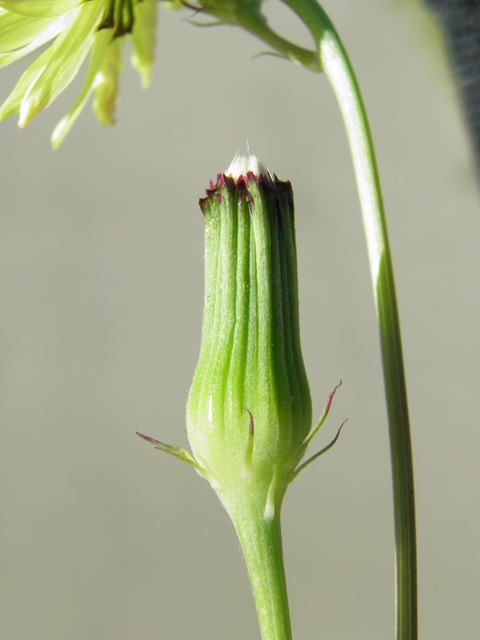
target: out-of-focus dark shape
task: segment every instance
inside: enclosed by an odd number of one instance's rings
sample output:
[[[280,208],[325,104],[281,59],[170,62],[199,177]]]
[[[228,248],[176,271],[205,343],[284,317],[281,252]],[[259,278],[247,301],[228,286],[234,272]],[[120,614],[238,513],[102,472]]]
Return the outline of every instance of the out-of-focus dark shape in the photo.
[[[476,157],[477,171],[480,176],[480,0],[425,0],[425,4],[437,17],[443,29],[448,46],[453,68],[463,99],[467,119],[471,134],[473,147]]]

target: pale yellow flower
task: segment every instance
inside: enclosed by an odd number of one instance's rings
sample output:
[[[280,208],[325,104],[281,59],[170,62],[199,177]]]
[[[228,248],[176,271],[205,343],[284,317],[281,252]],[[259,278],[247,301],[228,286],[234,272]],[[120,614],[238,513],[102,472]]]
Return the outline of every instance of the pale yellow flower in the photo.
[[[0,108],[0,120],[19,113],[19,127],[25,127],[38,112],[49,106],[73,80],[86,57],[90,53],[86,78],[72,110],[59,122],[52,135],[52,144],[54,149],[62,142],[91,95],[95,91],[94,111],[103,125],[113,124],[119,72],[122,64],[121,54],[124,37],[129,34],[133,45],[132,64],[139,71],[143,88],[149,84],[155,39],[155,29],[157,13],[157,0],[0,0],[0,67],[6,66],[47,43],[53,41],[26,69],[11,94]]]

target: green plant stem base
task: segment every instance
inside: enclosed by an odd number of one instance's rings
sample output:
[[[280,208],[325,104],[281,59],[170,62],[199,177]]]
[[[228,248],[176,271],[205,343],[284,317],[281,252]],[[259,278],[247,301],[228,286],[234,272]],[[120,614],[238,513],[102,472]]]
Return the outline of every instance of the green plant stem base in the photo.
[[[292,637],[283,556],[280,520],[280,510],[276,509],[274,519],[266,519],[261,512],[252,517],[252,509],[247,509],[248,518],[242,517],[232,518],[242,546],[253,589],[262,636],[263,640],[291,640]]]

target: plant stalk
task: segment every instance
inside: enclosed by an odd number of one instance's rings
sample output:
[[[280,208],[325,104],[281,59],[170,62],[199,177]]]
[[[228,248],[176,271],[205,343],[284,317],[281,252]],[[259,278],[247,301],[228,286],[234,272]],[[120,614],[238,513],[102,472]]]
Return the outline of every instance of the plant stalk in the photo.
[[[314,71],[324,70],[332,85],[342,113],[350,145],[359,194],[367,243],[380,338],[390,438],[394,507],[394,519],[396,558],[396,640],[417,640],[417,574],[415,509],[413,463],[405,375],[403,361],[400,325],[386,221],[372,138],[365,109],[357,81],[345,49],[331,21],[316,0],[282,0],[308,28],[315,41],[316,51],[302,50],[274,33],[254,4],[240,3],[244,10],[236,16],[237,24],[267,43],[281,55]],[[211,13],[208,3],[203,9]]]
[[[294,11],[310,30],[317,45],[319,60],[333,87],[342,113],[350,144],[357,181],[367,242],[379,329],[389,425],[394,499],[394,517],[396,557],[396,640],[416,640],[418,636],[417,623],[417,573],[415,509],[413,463],[406,388],[399,318],[390,248],[380,184],[371,134],[363,101],[352,67],[342,43],[330,20],[316,0],[281,0]]]
[[[248,518],[238,518],[232,517],[243,550],[254,594],[259,622],[263,640],[292,640],[291,627],[283,555],[280,521],[280,508],[275,510],[274,519],[266,519],[261,512],[257,517],[251,517],[251,510]]]

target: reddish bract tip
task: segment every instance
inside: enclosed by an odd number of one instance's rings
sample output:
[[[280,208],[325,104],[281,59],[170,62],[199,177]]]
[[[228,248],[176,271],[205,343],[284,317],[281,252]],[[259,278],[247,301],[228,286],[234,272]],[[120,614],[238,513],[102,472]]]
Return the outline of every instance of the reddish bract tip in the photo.
[[[324,411],[327,415],[333,400],[333,398],[337,390],[342,384],[342,380],[341,379],[338,385],[336,385],[336,386],[329,396],[325,407]]]
[[[250,435],[253,435],[254,433],[254,424],[253,417],[251,411],[245,408],[243,409],[248,412],[250,416],[250,426],[249,431]]]
[[[154,445],[161,445],[162,443],[150,437],[144,435],[136,431],[134,431],[134,433],[146,441]]]

